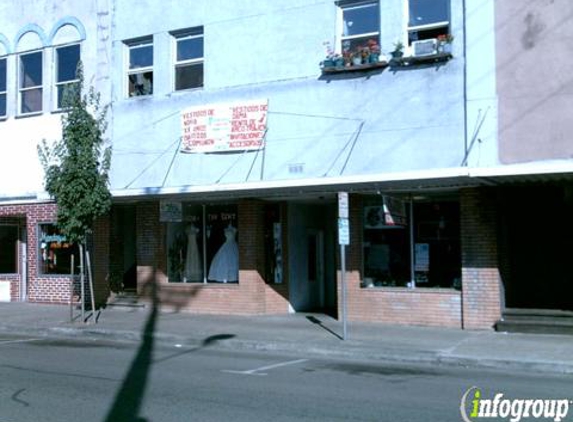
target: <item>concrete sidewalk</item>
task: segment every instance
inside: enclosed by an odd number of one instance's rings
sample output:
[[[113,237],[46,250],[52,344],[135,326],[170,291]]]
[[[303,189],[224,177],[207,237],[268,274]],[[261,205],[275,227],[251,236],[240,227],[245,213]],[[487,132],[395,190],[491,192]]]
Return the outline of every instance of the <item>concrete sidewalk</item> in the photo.
[[[231,316],[197,315],[188,313],[158,312],[154,337],[158,343],[194,346],[209,343],[212,348],[271,350],[283,353],[365,360],[382,360],[407,363],[426,363],[498,368],[554,373],[573,373],[573,336],[498,333],[493,331],[470,331],[442,328],[395,326],[372,323],[348,323],[348,340],[342,341],[342,323],[322,314],[298,314],[282,316]],[[0,303],[0,333],[13,333],[40,336],[102,338],[138,341],[143,337],[146,323],[150,314],[150,308],[109,308],[102,310],[97,324],[70,323],[70,311],[68,306],[19,303]]]

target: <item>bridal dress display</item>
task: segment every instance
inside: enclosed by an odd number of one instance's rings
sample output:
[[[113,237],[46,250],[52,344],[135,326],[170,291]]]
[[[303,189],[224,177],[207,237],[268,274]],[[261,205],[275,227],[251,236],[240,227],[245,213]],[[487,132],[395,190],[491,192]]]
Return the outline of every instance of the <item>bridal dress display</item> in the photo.
[[[237,230],[231,225],[229,225],[224,232],[226,240],[214,256],[209,270],[208,279],[224,283],[231,282],[237,282],[238,278],[239,268],[238,264],[239,260],[239,254],[238,245],[235,239]]]
[[[187,251],[186,255],[184,276],[186,282],[195,281],[202,281],[203,274],[202,273],[202,267],[200,253],[197,242],[197,234],[199,233],[199,229],[195,225],[191,224],[186,228],[187,240]]]

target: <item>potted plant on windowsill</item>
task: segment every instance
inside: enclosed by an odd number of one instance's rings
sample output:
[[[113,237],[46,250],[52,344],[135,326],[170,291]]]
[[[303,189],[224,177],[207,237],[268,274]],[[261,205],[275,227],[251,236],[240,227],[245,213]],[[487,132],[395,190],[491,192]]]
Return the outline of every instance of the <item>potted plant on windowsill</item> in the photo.
[[[326,47],[326,56],[324,60],[320,64],[322,68],[340,68],[344,66],[344,58],[339,54],[334,52],[330,45],[331,44],[327,41],[323,43]]]
[[[452,43],[454,39],[453,35],[449,34],[442,34],[437,37],[437,52],[440,53],[447,54],[451,54],[452,52]]]
[[[401,41],[397,41],[394,45],[394,50],[390,52],[392,59],[396,60],[402,58],[404,54],[404,45]]]
[[[367,44],[368,52],[369,52],[368,59],[368,63],[375,64],[373,63],[378,63],[380,60],[381,49],[377,41],[373,39],[370,39]]]

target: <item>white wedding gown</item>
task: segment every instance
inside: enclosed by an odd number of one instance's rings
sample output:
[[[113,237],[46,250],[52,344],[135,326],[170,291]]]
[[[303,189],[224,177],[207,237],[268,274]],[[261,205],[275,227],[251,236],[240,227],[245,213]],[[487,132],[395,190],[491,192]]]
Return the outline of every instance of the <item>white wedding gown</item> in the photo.
[[[237,231],[234,227],[230,226],[225,229],[225,234],[226,240],[214,256],[209,270],[208,279],[220,282],[234,282],[238,281],[239,265],[239,254],[238,245],[235,239],[235,236]]]
[[[203,275],[200,253],[197,243],[197,236],[199,229],[192,225],[186,229],[187,239],[187,249],[184,275],[187,282],[192,281],[202,281]]]

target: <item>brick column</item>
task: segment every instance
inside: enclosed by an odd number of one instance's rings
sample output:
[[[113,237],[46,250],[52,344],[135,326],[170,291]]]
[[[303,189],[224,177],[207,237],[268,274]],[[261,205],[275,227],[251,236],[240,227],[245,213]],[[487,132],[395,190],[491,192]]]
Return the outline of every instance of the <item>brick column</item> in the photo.
[[[252,301],[252,303],[245,305],[254,310],[254,313],[265,313],[265,284],[264,275],[265,271],[264,226],[264,204],[260,201],[251,199],[239,202],[238,207],[239,266],[240,264],[239,279],[240,289],[244,292],[248,301]]]
[[[498,259],[497,236],[497,208],[495,191],[491,189],[481,188],[477,189],[463,189],[460,194],[461,223],[462,267],[462,303],[463,325],[464,329],[490,329],[501,316],[501,282]]]
[[[158,259],[160,251],[160,240],[161,235],[159,219],[159,202],[143,202],[136,205],[136,239],[137,285],[137,292],[144,296],[150,293],[149,287],[157,288],[158,264]]]
[[[106,215],[97,219],[94,224],[93,243],[94,249],[92,260],[94,283],[94,295],[97,306],[106,302],[110,292],[109,278],[110,266],[110,216]]]

